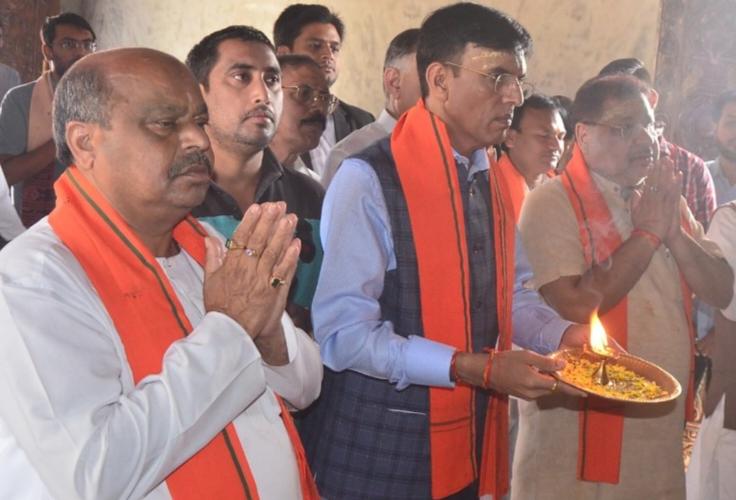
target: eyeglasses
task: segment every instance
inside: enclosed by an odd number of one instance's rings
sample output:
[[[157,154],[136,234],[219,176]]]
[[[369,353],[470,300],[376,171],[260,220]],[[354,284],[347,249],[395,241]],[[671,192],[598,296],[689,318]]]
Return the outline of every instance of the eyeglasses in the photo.
[[[318,90],[308,85],[304,84],[305,85],[291,86],[282,86],[283,89],[293,90],[295,99],[300,103],[306,105],[314,104],[315,103],[323,108],[327,114],[332,114],[336,109],[338,102],[337,97],[327,92]]]
[[[469,71],[485,77],[496,93],[512,98],[519,97],[521,101],[518,106],[522,105],[524,100],[533,94],[535,88],[530,83],[520,80],[514,75],[507,73],[493,73],[489,74],[458,64],[445,60],[445,64]]]
[[[653,122],[645,124],[617,125],[600,122],[590,121],[581,122],[587,125],[600,126],[607,128],[616,134],[620,139],[628,141],[638,132],[643,130],[646,133],[652,138],[656,138],[659,136],[657,123]]]
[[[86,51],[90,52],[94,52],[97,47],[95,41],[91,40],[81,40],[69,39],[68,38],[60,41],[58,44],[59,47],[65,50],[74,50],[82,48]]]

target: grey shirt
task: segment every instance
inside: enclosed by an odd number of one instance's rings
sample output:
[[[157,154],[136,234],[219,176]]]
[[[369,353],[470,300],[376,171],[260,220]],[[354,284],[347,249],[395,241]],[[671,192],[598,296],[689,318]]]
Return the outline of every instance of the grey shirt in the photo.
[[[27,152],[28,123],[33,89],[35,80],[16,87],[7,93],[0,106],[0,156],[5,155],[16,156]],[[12,188],[12,195],[16,209],[20,212],[23,187],[22,183],[16,183]],[[57,161],[56,163],[55,176],[58,177],[63,171],[65,167]]]
[[[7,92],[12,88],[17,86],[21,84],[21,81],[19,73],[11,67],[4,64],[0,63],[0,102]]]

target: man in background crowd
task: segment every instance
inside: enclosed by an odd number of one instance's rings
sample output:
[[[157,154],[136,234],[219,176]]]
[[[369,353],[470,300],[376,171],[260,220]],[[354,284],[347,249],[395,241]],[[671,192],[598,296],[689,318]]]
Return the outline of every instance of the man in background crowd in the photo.
[[[316,282],[321,254],[317,238],[323,192],[322,186],[311,178],[281,165],[269,147],[278,127],[283,107],[282,73],[272,44],[262,32],[247,26],[231,26],[208,35],[192,48],[186,60],[198,81],[209,111],[209,119],[205,129],[210,137],[215,158],[213,177],[204,202],[192,211],[195,216],[210,223],[227,238],[231,235],[251,205],[268,201],[285,201],[288,211],[298,216],[297,235],[302,241],[299,270],[290,288],[288,311],[299,327],[310,329],[309,307]]]
[[[55,161],[55,149],[51,129],[51,113],[54,90],[60,78],[76,61],[96,50],[96,36],[88,22],[75,13],[65,13],[46,18],[40,32],[44,59],[47,68],[38,79],[15,88],[7,94],[0,109],[0,162],[8,184],[12,186],[14,201],[24,225],[29,226],[46,215],[53,209],[55,201],[53,182],[66,167]]]
[[[390,43],[385,56],[383,72],[383,90],[385,98],[384,108],[376,120],[353,132],[335,145],[328,156],[326,169],[322,177],[322,184],[327,188],[343,160],[391,133],[399,117],[407,110],[417,102],[421,95],[419,85],[416,62],[416,49],[419,33],[419,29],[409,29],[397,35]]]
[[[714,104],[715,140],[719,153],[717,158],[706,163],[714,181],[717,205],[722,205],[736,199],[736,90],[729,90],[719,95]]]
[[[345,28],[342,20],[325,6],[316,4],[294,4],[286,8],[276,20],[273,31],[274,41],[278,54],[296,53],[306,55],[314,59],[321,66],[330,87],[336,82],[339,75],[341,50],[345,39]],[[373,121],[373,115],[357,107],[349,105],[343,101],[339,101],[334,113],[328,117],[325,130],[321,137],[319,145],[308,154],[303,155],[304,163],[321,177],[325,169],[328,154],[334,145],[353,131]]]
[[[511,126],[504,141],[504,153],[498,161],[499,173],[508,184],[512,199],[515,218],[518,222],[524,198],[529,191],[542,182],[545,177],[553,175],[564,149],[566,130],[557,103],[549,97],[539,94],[535,94],[524,100],[524,104],[515,110]]]
[[[330,93],[324,75],[316,62],[307,56],[296,54],[285,54],[277,57],[282,71],[282,87],[284,91],[283,112],[277,129],[270,146],[278,161],[284,166],[295,170],[320,182],[317,174],[306,166],[300,156],[315,148],[318,144],[326,126],[327,117],[333,112],[337,105],[337,98]]]

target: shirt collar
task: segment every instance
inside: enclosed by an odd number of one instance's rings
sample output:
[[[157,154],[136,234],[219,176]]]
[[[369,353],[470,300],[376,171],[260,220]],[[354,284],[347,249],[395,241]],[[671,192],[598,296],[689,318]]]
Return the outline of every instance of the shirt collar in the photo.
[[[490,166],[488,156],[485,149],[481,148],[473,152],[469,158],[464,157],[453,148],[453,154],[457,164],[465,168],[467,172],[467,177],[469,182],[475,174],[479,172],[485,172],[489,170]]]
[[[396,126],[397,120],[390,115],[387,110],[383,109],[377,118],[376,122],[386,133],[390,134]]]

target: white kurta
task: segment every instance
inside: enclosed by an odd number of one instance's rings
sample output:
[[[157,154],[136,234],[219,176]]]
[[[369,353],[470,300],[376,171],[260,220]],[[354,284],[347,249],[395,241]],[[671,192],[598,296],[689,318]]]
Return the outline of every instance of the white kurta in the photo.
[[[186,253],[160,260],[194,328],[189,336],[173,343],[163,359],[163,371],[134,384],[124,350],[111,319],[77,260],[59,240],[45,219],[7,246],[0,255],[0,352],[4,353],[0,370],[0,499],[74,499],[171,498],[163,479],[233,420],[262,499],[301,498],[295,456],[282,421],[275,391],[295,407],[304,408],[319,395],[322,368],[317,345],[284,315],[282,319],[291,363],[281,367],[266,366],[250,336],[234,321],[221,313],[204,313],[202,291],[203,270]]]

